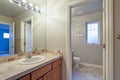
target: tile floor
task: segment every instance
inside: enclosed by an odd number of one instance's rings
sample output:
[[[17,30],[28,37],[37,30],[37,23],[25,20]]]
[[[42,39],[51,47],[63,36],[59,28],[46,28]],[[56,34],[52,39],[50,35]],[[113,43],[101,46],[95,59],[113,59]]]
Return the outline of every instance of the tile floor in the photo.
[[[99,67],[100,68],[96,67],[89,66],[83,65],[79,65],[81,66],[77,69],[73,69],[73,79],[71,80],[104,80],[102,79],[103,77],[102,75],[103,69]]]

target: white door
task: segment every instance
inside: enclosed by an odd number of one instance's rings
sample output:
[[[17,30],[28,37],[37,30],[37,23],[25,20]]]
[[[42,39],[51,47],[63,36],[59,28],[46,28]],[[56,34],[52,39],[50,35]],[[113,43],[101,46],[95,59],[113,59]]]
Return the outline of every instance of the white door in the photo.
[[[25,23],[25,51],[27,52],[31,52],[32,50],[32,43],[31,30],[31,25],[27,23]]]
[[[9,50],[10,54],[14,54],[14,27],[15,23],[14,22],[10,25],[9,32]]]
[[[24,26],[25,28],[24,22],[21,22],[21,26],[20,39],[20,50],[21,52],[25,52],[25,49],[24,51],[25,48],[24,49],[25,44],[25,40],[24,42],[25,38],[24,40],[25,33],[24,30],[25,32]]]

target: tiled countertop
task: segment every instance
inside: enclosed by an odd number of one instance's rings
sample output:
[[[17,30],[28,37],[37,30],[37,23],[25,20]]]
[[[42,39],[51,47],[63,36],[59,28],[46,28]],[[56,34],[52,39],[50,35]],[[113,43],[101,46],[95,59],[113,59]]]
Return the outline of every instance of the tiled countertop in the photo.
[[[40,55],[45,57],[45,60],[39,63],[34,64],[26,65],[19,64],[19,60],[12,61],[10,62],[1,63],[0,66],[0,80],[15,80],[29,73],[30,73],[35,70],[39,68],[44,66],[45,65],[50,63],[62,57],[62,55],[58,53],[43,53],[45,54],[40,54]]]

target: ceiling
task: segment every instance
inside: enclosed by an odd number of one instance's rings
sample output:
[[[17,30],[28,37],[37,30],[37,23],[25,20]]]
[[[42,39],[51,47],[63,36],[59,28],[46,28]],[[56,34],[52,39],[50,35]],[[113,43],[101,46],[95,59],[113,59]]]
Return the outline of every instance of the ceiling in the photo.
[[[77,5],[79,6],[74,6],[72,9],[72,16],[81,16],[86,14],[98,12],[102,11],[102,0],[94,0],[92,1],[91,1],[85,4]]]
[[[22,7],[20,7],[13,3],[10,3],[9,0],[0,0],[0,15],[5,15],[3,16],[12,17],[10,18],[14,17],[19,14],[27,10]],[[42,0],[28,0],[26,1],[31,2],[36,5],[40,4]]]
[[[0,0],[0,15],[3,15],[9,17],[13,17],[20,13],[25,12],[23,11],[27,11],[25,9],[18,6],[15,5],[17,4],[10,3],[9,0]]]
[[[99,12],[97,11],[102,11],[102,0],[94,0],[90,2],[89,3],[78,6],[72,8],[72,16],[79,16],[84,15],[90,13]],[[22,7],[20,7],[13,3],[10,3],[9,0],[0,0],[0,15],[2,15],[10,17],[14,17],[19,14],[25,11],[27,11]],[[38,5],[44,1],[41,0],[27,0],[28,2],[32,2],[33,4]]]

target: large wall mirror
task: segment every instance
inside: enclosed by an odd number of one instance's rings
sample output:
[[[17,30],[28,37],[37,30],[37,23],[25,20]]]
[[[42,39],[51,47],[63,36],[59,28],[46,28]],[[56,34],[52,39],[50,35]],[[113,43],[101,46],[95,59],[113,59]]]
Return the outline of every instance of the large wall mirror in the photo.
[[[7,56],[20,53],[23,52],[30,52],[34,50],[36,48],[40,48],[44,49],[46,47],[45,40],[45,30],[46,16],[45,12],[46,8],[46,0],[23,0],[23,1],[27,1],[28,4],[29,2],[31,6],[37,5],[41,12],[38,12],[29,8],[27,9],[23,4],[22,6],[16,3],[17,2],[21,1],[22,0],[12,0],[16,2],[11,2],[11,0],[0,0],[0,57]]]

